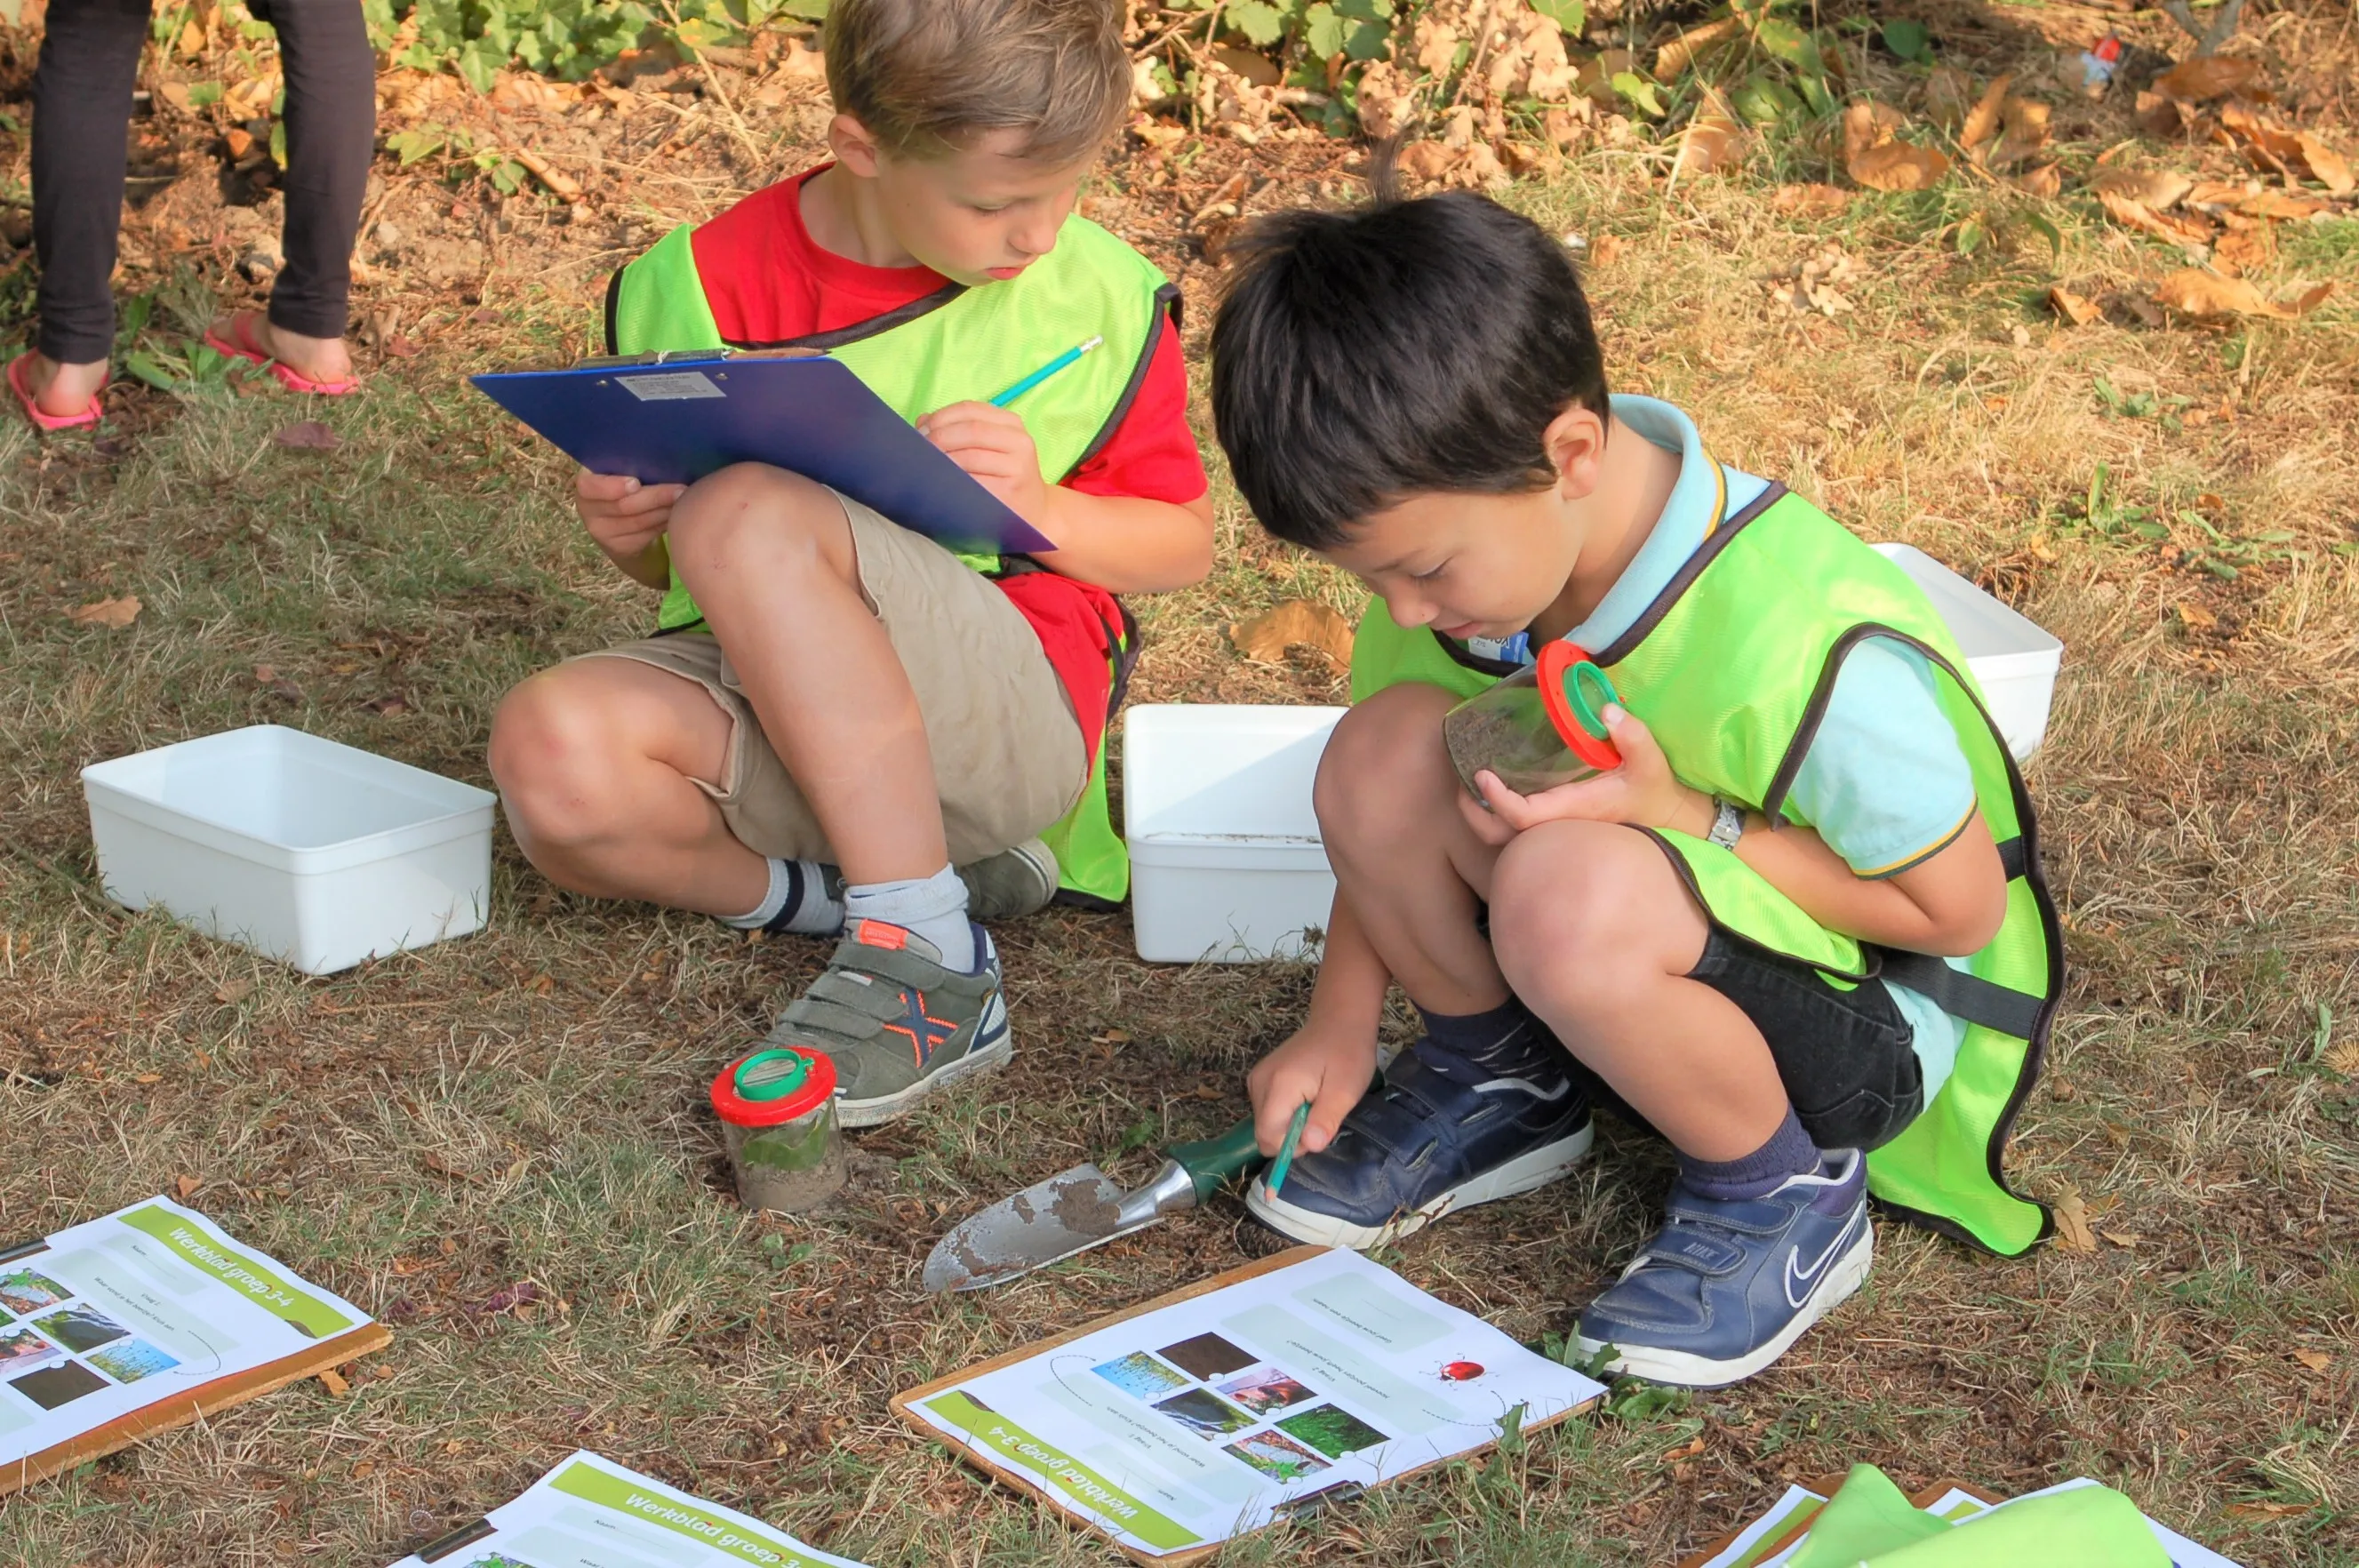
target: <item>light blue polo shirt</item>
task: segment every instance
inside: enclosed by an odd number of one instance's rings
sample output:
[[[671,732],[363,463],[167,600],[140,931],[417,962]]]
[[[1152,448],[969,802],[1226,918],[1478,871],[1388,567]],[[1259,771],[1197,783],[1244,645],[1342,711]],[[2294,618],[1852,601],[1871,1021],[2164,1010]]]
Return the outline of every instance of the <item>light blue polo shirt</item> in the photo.
[[[1890,638],[1864,641],[1843,662],[1821,722],[1793,781],[1786,815],[1815,831],[1862,877],[1885,877],[1908,869],[1949,844],[1974,811],[1976,800],[1970,765],[1939,702],[1931,668],[1915,649]],[[1612,411],[1637,435],[1681,458],[1679,478],[1646,543],[1588,618],[1565,635],[1587,649],[1603,648],[1627,631],[1720,523],[1762,495],[1768,481],[1714,463],[1703,451],[1695,423],[1673,405],[1651,397],[1615,395]],[[1911,1028],[1928,1105],[1952,1071],[1964,1025],[1918,992],[1883,981]],[[1527,634],[1506,639],[1473,639],[1469,649],[1484,657],[1527,664],[1534,661]]]

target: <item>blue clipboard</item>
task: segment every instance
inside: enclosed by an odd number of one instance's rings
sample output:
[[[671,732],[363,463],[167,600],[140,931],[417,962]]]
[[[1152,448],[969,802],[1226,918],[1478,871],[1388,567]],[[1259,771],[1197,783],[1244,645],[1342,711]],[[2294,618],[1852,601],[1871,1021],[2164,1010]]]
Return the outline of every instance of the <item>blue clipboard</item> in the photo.
[[[630,474],[647,484],[689,483],[741,461],[768,463],[827,485],[896,522],[960,551],[999,554],[1052,551],[1054,544],[961,469],[838,360],[820,354],[786,356],[698,353],[589,362],[565,369],[491,373],[472,377],[475,387],[592,473]]]

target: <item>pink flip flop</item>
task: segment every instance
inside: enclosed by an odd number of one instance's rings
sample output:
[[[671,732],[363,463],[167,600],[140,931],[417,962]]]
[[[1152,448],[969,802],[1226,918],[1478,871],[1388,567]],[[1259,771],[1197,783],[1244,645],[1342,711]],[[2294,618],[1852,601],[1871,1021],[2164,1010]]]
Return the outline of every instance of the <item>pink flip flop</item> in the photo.
[[[359,391],[362,383],[355,377],[332,382],[316,380],[276,360],[254,341],[246,314],[240,311],[229,317],[234,342],[208,327],[201,340],[206,345],[225,355],[266,367],[284,387],[294,392],[329,397],[341,397]]]
[[[31,350],[8,362],[5,374],[7,385],[17,399],[29,421],[38,430],[50,433],[98,425],[103,416],[100,397],[94,393],[86,408],[75,414],[61,416],[49,414],[39,408],[26,377],[27,365],[34,354]]]

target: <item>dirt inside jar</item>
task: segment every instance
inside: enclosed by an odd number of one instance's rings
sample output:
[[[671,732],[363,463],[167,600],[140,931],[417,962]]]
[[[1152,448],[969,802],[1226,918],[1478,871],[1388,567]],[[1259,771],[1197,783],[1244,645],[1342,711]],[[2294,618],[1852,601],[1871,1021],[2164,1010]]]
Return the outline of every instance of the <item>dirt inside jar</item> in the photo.
[[[1527,795],[1596,776],[1599,770],[1574,755],[1555,733],[1536,693],[1530,701],[1528,717],[1501,704],[1470,703],[1452,710],[1444,719],[1444,741],[1454,769],[1469,793],[1481,798],[1475,780],[1479,771],[1490,770],[1511,790]]]
[[[847,1176],[846,1161],[832,1104],[793,1122],[771,1127],[748,1128],[724,1123],[724,1134],[741,1201],[748,1207],[782,1212],[800,1212],[818,1207],[842,1187]]]

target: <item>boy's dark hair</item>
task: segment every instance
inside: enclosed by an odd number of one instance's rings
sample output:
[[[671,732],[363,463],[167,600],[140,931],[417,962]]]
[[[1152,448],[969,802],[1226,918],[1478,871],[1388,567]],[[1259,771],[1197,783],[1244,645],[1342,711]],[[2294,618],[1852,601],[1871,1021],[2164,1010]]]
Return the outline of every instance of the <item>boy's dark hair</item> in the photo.
[[[1548,486],[1557,475],[1541,441],[1547,425],[1576,402],[1609,418],[1604,370],[1585,298],[1566,249],[1532,221],[1473,192],[1451,191],[1404,201],[1394,193],[1388,157],[1378,157],[1368,202],[1346,211],[1292,210],[1263,218],[1230,246],[1235,268],[1212,328],[1212,405],[1218,435],[1243,495],[1270,533],[1314,550],[1344,542],[1353,524],[1418,493],[1513,493]]]
[[[834,106],[857,119],[892,155],[931,158],[963,148],[980,135],[1002,129],[1024,133],[1024,156],[1062,162],[1089,155],[1110,135],[1130,101],[1133,71],[1123,41],[1121,0],[833,0],[824,26],[825,62]]]

